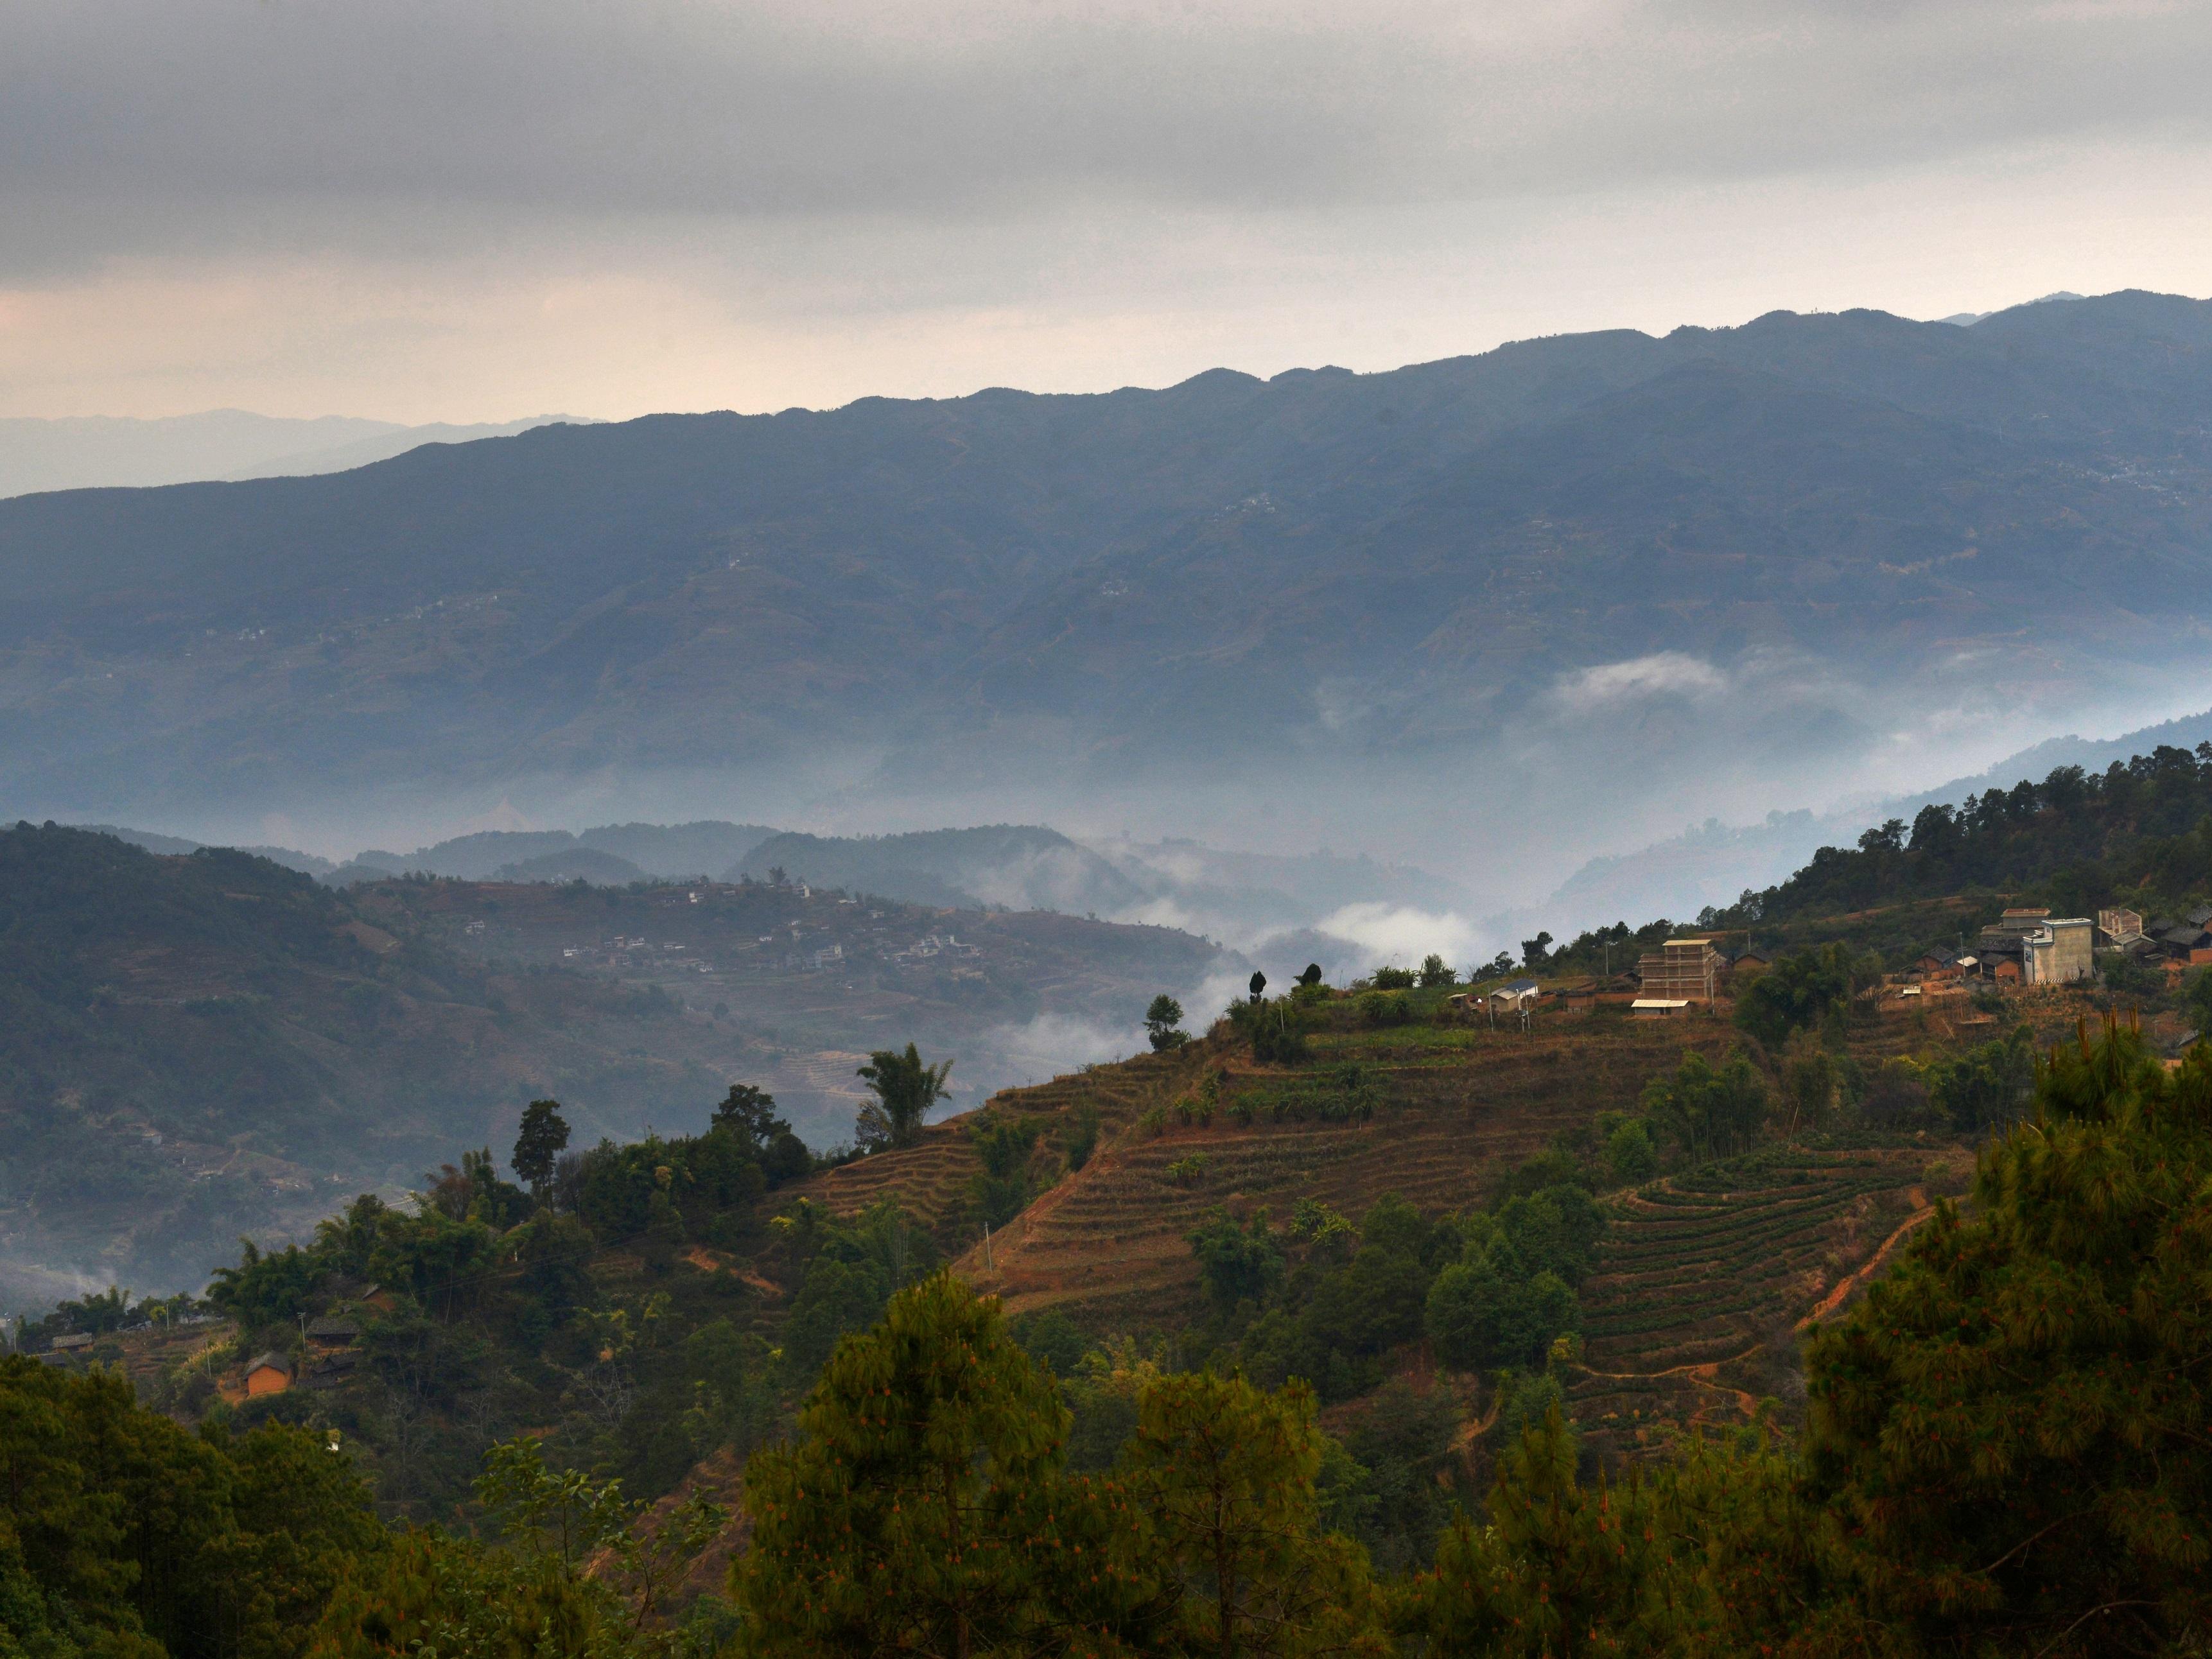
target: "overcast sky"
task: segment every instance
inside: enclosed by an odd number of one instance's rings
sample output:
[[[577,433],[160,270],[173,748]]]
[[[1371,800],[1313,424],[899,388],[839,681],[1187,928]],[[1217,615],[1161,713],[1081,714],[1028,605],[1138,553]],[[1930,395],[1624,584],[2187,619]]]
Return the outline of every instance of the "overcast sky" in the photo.
[[[169,414],[218,406],[416,421],[837,404],[856,396],[1164,384],[1218,363],[1264,374],[1327,362],[1376,369],[1567,330],[1739,322],[1765,310],[1875,306],[1923,318],[1997,307],[2056,289],[2212,292],[2212,5],[1763,0],[1484,4],[1429,0],[0,0],[0,415]]]

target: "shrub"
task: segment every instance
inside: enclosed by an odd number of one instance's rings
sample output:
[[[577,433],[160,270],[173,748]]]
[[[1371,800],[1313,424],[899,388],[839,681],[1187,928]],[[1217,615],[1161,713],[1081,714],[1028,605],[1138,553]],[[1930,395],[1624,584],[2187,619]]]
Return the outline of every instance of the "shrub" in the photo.
[[[1370,982],[1375,989],[1383,991],[1410,989],[1416,985],[1419,976],[1415,969],[1382,966],[1376,969],[1370,977]]]
[[[1079,1170],[1085,1165],[1096,1147],[1100,1128],[1099,1114],[1095,1105],[1086,1101],[1079,1104],[1063,1136],[1062,1147],[1070,1170]]]
[[[1243,1301],[1260,1302],[1281,1279],[1284,1262],[1264,1208],[1256,1210],[1241,1229],[1224,1207],[1217,1206],[1206,1220],[1189,1235],[1189,1243],[1199,1262],[1201,1279],[1212,1302],[1224,1312],[1231,1311]]]
[[[1407,1024],[1412,1017],[1411,1000],[1400,990],[1379,988],[1363,994],[1358,1000],[1360,1015],[1368,1024],[1377,1026],[1393,1026]]]
[[[1294,1064],[1304,1059],[1307,1052],[1303,1013],[1288,997],[1271,1000],[1259,1000],[1231,1005],[1228,1016],[1234,1031],[1251,1042],[1254,1056],[1261,1063]]]
[[[1657,1173],[1658,1158],[1645,1123],[1642,1119],[1630,1119],[1614,1128],[1605,1142],[1603,1156],[1607,1173],[1617,1184],[1635,1184],[1650,1179]]]

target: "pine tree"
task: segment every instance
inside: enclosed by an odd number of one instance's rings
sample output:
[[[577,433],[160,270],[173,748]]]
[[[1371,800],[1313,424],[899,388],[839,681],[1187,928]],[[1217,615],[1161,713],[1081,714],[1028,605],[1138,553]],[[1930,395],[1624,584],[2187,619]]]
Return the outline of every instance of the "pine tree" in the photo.
[[[748,1618],[753,1650],[766,1656],[836,1656],[896,1651],[957,1659],[995,1653],[1104,1655],[1140,1640],[1164,1611],[1146,1576],[1108,1548],[1109,1536],[1133,1525],[1126,1496],[1113,1486],[1067,1478],[1060,1460],[1069,1419],[1054,1382],[1013,1340],[998,1304],[941,1273],[896,1295],[875,1328],[841,1342],[801,1413],[797,1441],[757,1452],[746,1466],[747,1504],[755,1523],[750,1552],[732,1568],[732,1586]]]
[[[1145,1389],[1139,1401],[1137,1430],[1123,1460],[1141,1527],[1123,1540],[1126,1559],[1163,1572],[1178,1593],[1180,1650],[1237,1659],[1237,1656],[1382,1655],[1391,1651],[1364,1550],[1321,1527],[1316,1486],[1322,1450],[1310,1389],[1296,1381],[1269,1395],[1240,1379],[1198,1371],[1161,1377]]]
[[[2212,1631],[2212,1047],[2200,1045],[2170,1074],[2130,1031],[2107,1021],[2102,1037],[2060,1045],[2039,1066],[2037,1117],[1984,1151],[1971,1222],[1947,1202],[1859,1310],[1814,1340],[1808,1352],[1810,1492],[1829,1508],[1837,1573],[1869,1615],[1910,1632],[1927,1651],[1999,1650],[2053,1655],[2199,1650]]]

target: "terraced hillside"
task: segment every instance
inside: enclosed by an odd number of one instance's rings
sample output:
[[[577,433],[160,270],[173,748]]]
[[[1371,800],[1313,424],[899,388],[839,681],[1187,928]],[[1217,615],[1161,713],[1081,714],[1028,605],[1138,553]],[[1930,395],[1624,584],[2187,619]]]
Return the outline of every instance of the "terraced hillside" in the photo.
[[[1085,1104],[1100,1116],[1099,1149],[1086,1165],[1045,1191],[985,1247],[966,1199],[981,1164],[967,1135],[975,1114],[931,1127],[919,1146],[836,1170],[810,1184],[805,1193],[843,1215],[890,1194],[957,1256],[960,1272],[1003,1296],[1014,1313],[1054,1306],[1098,1328],[1160,1328],[1196,1312],[1200,1291],[1187,1236],[1217,1204],[1242,1218],[1262,1205],[1280,1218],[1307,1196],[1355,1214],[1389,1191],[1437,1213],[1476,1201],[1488,1180],[1601,1110],[1629,1107],[1649,1077],[1674,1065],[1686,1046],[1715,1056],[1729,1047],[1734,1033],[1713,1018],[1656,1025],[1601,1019],[1563,1019],[1528,1034],[1473,1023],[1320,1032],[1312,1042],[1313,1064],[1296,1069],[1255,1065],[1246,1047],[1217,1036],[1170,1055],[1147,1055],[996,1096],[987,1109],[1042,1118],[1039,1163]],[[1374,1105],[1366,1121],[1274,1121],[1273,1104],[1341,1079],[1349,1066]],[[1206,1075],[1217,1079],[1219,1099],[1207,1123],[1169,1121],[1156,1133],[1141,1121],[1146,1111],[1192,1093]],[[1239,1101],[1253,1107],[1249,1125],[1237,1121]]]
[[[1356,1218],[1388,1192],[1434,1216],[1484,1200],[1503,1174],[1603,1111],[1632,1109],[1650,1079],[1673,1071],[1687,1048],[1717,1060],[1739,1041],[1727,1020],[1707,1014],[1664,1024],[1553,1013],[1526,1033],[1430,1006],[1407,1023],[1376,1027],[1337,1002],[1297,1066],[1263,1065],[1225,1030],[1169,1055],[1146,1055],[998,1095],[985,1110],[1038,1120],[1042,1131],[1031,1167],[1042,1190],[987,1243],[973,1197],[982,1164],[971,1134],[979,1114],[931,1126],[915,1148],[872,1158],[817,1178],[805,1190],[841,1215],[893,1195],[973,1283],[1000,1294],[1014,1314],[1057,1308],[1097,1334],[1165,1332],[1204,1316],[1205,1303],[1189,1235],[1218,1206],[1242,1220],[1263,1207],[1279,1221],[1307,1198]],[[1775,1146],[1605,1197],[1611,1231],[1582,1296],[1586,1342],[1580,1364],[1565,1373],[1571,1406],[1601,1450],[1628,1451],[1660,1421],[1736,1424],[1773,1396],[1794,1416],[1796,1336],[1806,1320],[1855,1296],[1882,1250],[1928,1210],[1930,1164],[1955,1190],[1972,1167],[1966,1149],[1902,1133],[1889,1143],[1838,1147]],[[1942,1053],[1986,1034],[1960,1032],[1919,1006],[1872,1003],[1851,1028],[1851,1053],[1869,1068],[1899,1054]],[[1080,1170],[1063,1172],[1059,1148],[1085,1108],[1098,1115],[1097,1149]],[[2078,1012],[2073,1000],[2046,995],[2019,1001],[2020,1012],[2054,1037]],[[1397,1364],[1425,1373],[1434,1358],[1413,1350]]]
[[[1584,1286],[1584,1368],[1569,1392],[1577,1415],[1606,1442],[1624,1448],[1656,1419],[1715,1424],[1742,1419],[1762,1398],[1794,1392],[1796,1337],[1812,1316],[1836,1311],[1863,1286],[1867,1269],[1887,1245],[1930,1212],[1929,1147],[1905,1146],[1831,1152],[1781,1146],[1664,1179],[1608,1200],[1611,1225],[1595,1271]],[[1955,1149],[1934,1158],[1956,1186],[1972,1164]]]
[[[1073,1126],[1084,1105],[1097,1112],[1101,1147],[1127,1133],[1147,1107],[1165,1103],[1194,1082],[1204,1065],[1200,1047],[1166,1055],[1150,1054],[1060,1077],[1042,1085],[1000,1092],[981,1109],[924,1127],[919,1145],[832,1170],[800,1189],[802,1195],[825,1205],[837,1216],[850,1216],[883,1197],[892,1197],[951,1255],[980,1240],[980,1228],[969,1224],[969,1188],[983,1167],[969,1134],[984,1112],[1013,1112],[1041,1121],[1043,1162],[1060,1133]],[[1041,1197],[1030,1209],[1053,1202],[1096,1176],[1096,1162]]]

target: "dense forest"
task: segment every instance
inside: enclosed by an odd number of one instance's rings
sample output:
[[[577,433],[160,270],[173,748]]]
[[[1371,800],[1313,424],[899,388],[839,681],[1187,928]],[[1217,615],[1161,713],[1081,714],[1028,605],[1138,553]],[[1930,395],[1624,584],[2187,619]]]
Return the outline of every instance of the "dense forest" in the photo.
[[[2212,1047],[2172,1071],[2112,1023],[2051,1050],[2039,1069],[2033,1118],[1990,1144],[1968,1212],[1944,1204],[1863,1302],[1809,1335],[1807,1427],[1793,1444],[1760,1431],[1675,1443],[1613,1479],[1593,1474],[1556,1401],[1523,1413],[1480,1493],[1364,1493],[1419,1536],[1394,1556],[1364,1544],[1342,1496],[1343,1449],[1320,1429],[1311,1388],[1125,1350],[1105,1364],[1067,1358],[949,1275],[908,1258],[866,1323],[830,1345],[790,1432],[760,1442],[744,1470],[750,1542],[707,1596],[676,1594],[727,1517],[702,1492],[641,1518],[621,1484],[565,1462],[558,1439],[518,1432],[491,1447],[457,1526],[380,1517],[345,1435],[239,1413],[188,1431],[136,1401],[119,1376],[0,1360],[0,1652],[22,1656],[855,1654],[2162,1654],[2198,1651],[2212,1630],[2202,1569],[2212,1537],[2203,1368],[2212,1347]],[[1398,1212],[1370,1217],[1350,1259],[1450,1260],[1434,1284],[1576,1232],[1550,1192],[1544,1224],[1506,1201],[1449,1241]],[[672,1231],[674,1162],[561,1160],[544,1136],[541,1189],[564,1180],[598,1228]],[[422,1305],[466,1293],[460,1239],[532,1199],[473,1169],[465,1218],[428,1209],[413,1247]],[[697,1183],[764,1181],[777,1158],[772,1120],[741,1095],[685,1166]],[[242,1322],[289,1315],[305,1263],[282,1254],[245,1261],[217,1288]],[[361,1234],[371,1263],[404,1267],[398,1231],[353,1214],[317,1244],[344,1266]],[[866,1302],[885,1281],[883,1256],[854,1234],[833,1254]],[[537,1249],[539,1278],[509,1304],[523,1323],[558,1300],[559,1255]],[[1204,1252],[1217,1283],[1244,1270],[1219,1239]],[[730,1410],[728,1398],[702,1389],[693,1411]]]
[[[2055,769],[2039,785],[2024,779],[2012,788],[1970,795],[1960,805],[1929,805],[1909,825],[1898,819],[1864,832],[1854,849],[1826,848],[1784,882],[1699,919],[1707,926],[1741,927],[1803,916],[1825,916],[1979,889],[2037,895],[2064,915],[2093,915],[2099,906],[2124,902],[2149,915],[2212,884],[2212,743],[2194,752],[2165,745],[2093,775],[2075,766]]]

